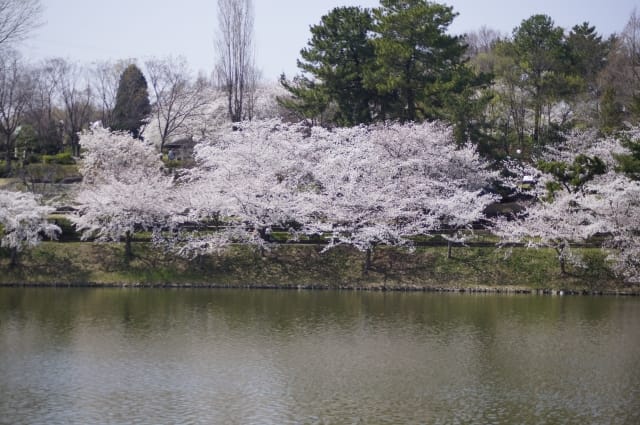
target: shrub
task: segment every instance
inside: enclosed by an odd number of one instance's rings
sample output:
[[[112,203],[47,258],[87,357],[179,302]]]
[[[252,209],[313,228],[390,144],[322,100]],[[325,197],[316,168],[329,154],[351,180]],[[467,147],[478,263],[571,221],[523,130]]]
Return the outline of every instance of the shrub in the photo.
[[[62,166],[56,163],[50,164],[46,163],[44,164],[30,164],[25,166],[21,171],[23,182],[28,185],[35,183],[55,183],[64,178],[64,170]]]
[[[33,153],[31,153],[27,155],[24,161],[25,166],[26,165],[31,164],[40,163],[42,160],[40,155]]]
[[[49,222],[58,226],[61,230],[58,240],[62,242],[75,241],[80,241],[80,235],[73,224],[69,219],[69,218],[62,215],[53,215],[49,217]]]
[[[62,152],[64,153],[59,153],[55,155],[43,155],[42,158],[44,164],[50,164],[71,165],[76,163],[72,156],[70,152]]]

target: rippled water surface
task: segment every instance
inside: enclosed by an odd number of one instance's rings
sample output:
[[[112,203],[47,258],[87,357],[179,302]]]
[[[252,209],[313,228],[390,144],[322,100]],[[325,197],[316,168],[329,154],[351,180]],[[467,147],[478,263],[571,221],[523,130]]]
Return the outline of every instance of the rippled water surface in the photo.
[[[0,424],[170,423],[241,424],[565,423],[640,424],[640,299],[625,298],[443,295],[433,294],[211,290],[0,289]]]

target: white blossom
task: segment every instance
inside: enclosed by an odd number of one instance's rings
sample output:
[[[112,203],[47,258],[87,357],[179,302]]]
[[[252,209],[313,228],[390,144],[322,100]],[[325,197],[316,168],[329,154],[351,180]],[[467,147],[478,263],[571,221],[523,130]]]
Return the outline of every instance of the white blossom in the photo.
[[[162,163],[153,147],[126,134],[110,132],[104,129],[95,129],[91,132],[85,133],[81,137],[81,143],[85,150],[81,170],[84,176],[82,187],[76,198],[78,213],[71,218],[84,239],[92,238],[98,241],[118,241],[124,238],[127,243],[126,250],[130,254],[130,241],[134,232],[145,230],[158,231],[172,224],[179,208],[172,178],[163,172]]]
[[[8,248],[15,254],[22,251],[26,248],[35,246],[39,244],[43,235],[54,240],[61,231],[59,227],[47,221],[47,216],[55,210],[50,206],[41,205],[38,197],[31,193],[16,192],[0,190],[0,246]],[[14,256],[11,261],[16,261]]]
[[[410,124],[386,124],[329,130],[304,124],[286,124],[278,120],[265,120],[239,124],[233,129],[219,132],[215,139],[196,146],[197,167],[187,175],[187,180],[198,183],[205,189],[193,195],[194,210],[207,211],[215,210],[235,223],[240,223],[263,234],[272,226],[284,227],[293,232],[329,234],[329,247],[344,243],[366,250],[378,244],[410,244],[410,236],[427,232],[444,226],[465,227],[480,219],[484,208],[495,198],[480,191],[495,175],[486,170],[486,165],[470,145],[456,150],[449,128],[438,123]]]
[[[561,267],[568,261],[580,265],[580,259],[571,252],[571,245],[588,241],[592,237],[598,235],[605,237],[604,248],[610,248],[610,257],[615,263],[615,270],[629,282],[640,283],[640,183],[615,172],[615,155],[629,153],[617,137],[599,138],[595,132],[572,132],[567,138],[567,143],[559,148],[548,149],[544,160],[571,162],[580,154],[596,156],[604,161],[608,168],[608,172],[586,181],[580,191],[559,190],[550,197],[545,192],[544,182],[552,180],[551,176],[535,171],[540,177],[541,182],[529,192],[533,199],[519,217],[508,220],[503,218],[496,221],[495,233],[501,237],[501,244],[523,242],[530,247],[551,247],[557,251]],[[628,135],[637,135],[638,129],[630,129]]]

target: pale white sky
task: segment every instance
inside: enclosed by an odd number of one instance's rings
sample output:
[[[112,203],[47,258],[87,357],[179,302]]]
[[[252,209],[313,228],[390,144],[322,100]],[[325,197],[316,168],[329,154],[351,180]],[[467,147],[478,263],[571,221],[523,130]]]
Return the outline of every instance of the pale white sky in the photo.
[[[179,55],[186,57],[194,71],[202,70],[209,73],[213,67],[214,59],[213,41],[217,23],[215,0],[42,0],[45,7],[44,24],[31,39],[24,43],[21,50],[28,59],[35,60],[57,56],[84,63],[90,63],[97,60],[136,58],[143,62],[146,58]],[[442,2],[453,6],[459,14],[450,28],[451,33],[458,34],[477,29],[483,25],[508,33],[522,21],[534,14],[543,13],[552,17],[557,25],[569,29],[574,25],[587,21],[596,26],[598,32],[606,36],[614,32],[621,32],[636,4],[635,0],[451,0]],[[275,80],[283,71],[290,77],[297,72],[296,59],[310,37],[309,26],[318,23],[321,17],[336,6],[353,6],[374,7],[380,4],[378,0],[254,0],[255,12],[255,36],[257,48],[257,62],[265,79]]]

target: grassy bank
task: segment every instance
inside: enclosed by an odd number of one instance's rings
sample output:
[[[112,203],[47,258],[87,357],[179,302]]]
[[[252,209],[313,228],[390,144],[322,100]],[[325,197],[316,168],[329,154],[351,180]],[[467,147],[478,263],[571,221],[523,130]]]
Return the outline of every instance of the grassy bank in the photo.
[[[305,287],[327,288],[469,290],[531,290],[562,289],[571,291],[638,292],[638,288],[627,287],[610,273],[605,260],[605,254],[599,249],[585,248],[580,251],[590,268],[570,270],[568,274],[561,274],[555,254],[552,250],[516,248],[508,250],[491,247],[458,247],[453,250],[453,258],[447,259],[447,247],[433,246],[420,247],[413,253],[398,249],[385,247],[378,248],[373,255],[371,268],[367,273],[363,272],[364,254],[348,247],[340,247],[321,254],[321,245],[280,245],[262,253],[247,246],[234,246],[222,255],[204,257],[188,261],[158,252],[146,243],[134,243],[135,258],[128,263],[124,260],[122,244],[65,243],[48,242],[22,255],[20,266],[9,270],[7,258],[0,258],[0,284],[113,285],[141,285],[152,286],[175,285],[237,287]]]

